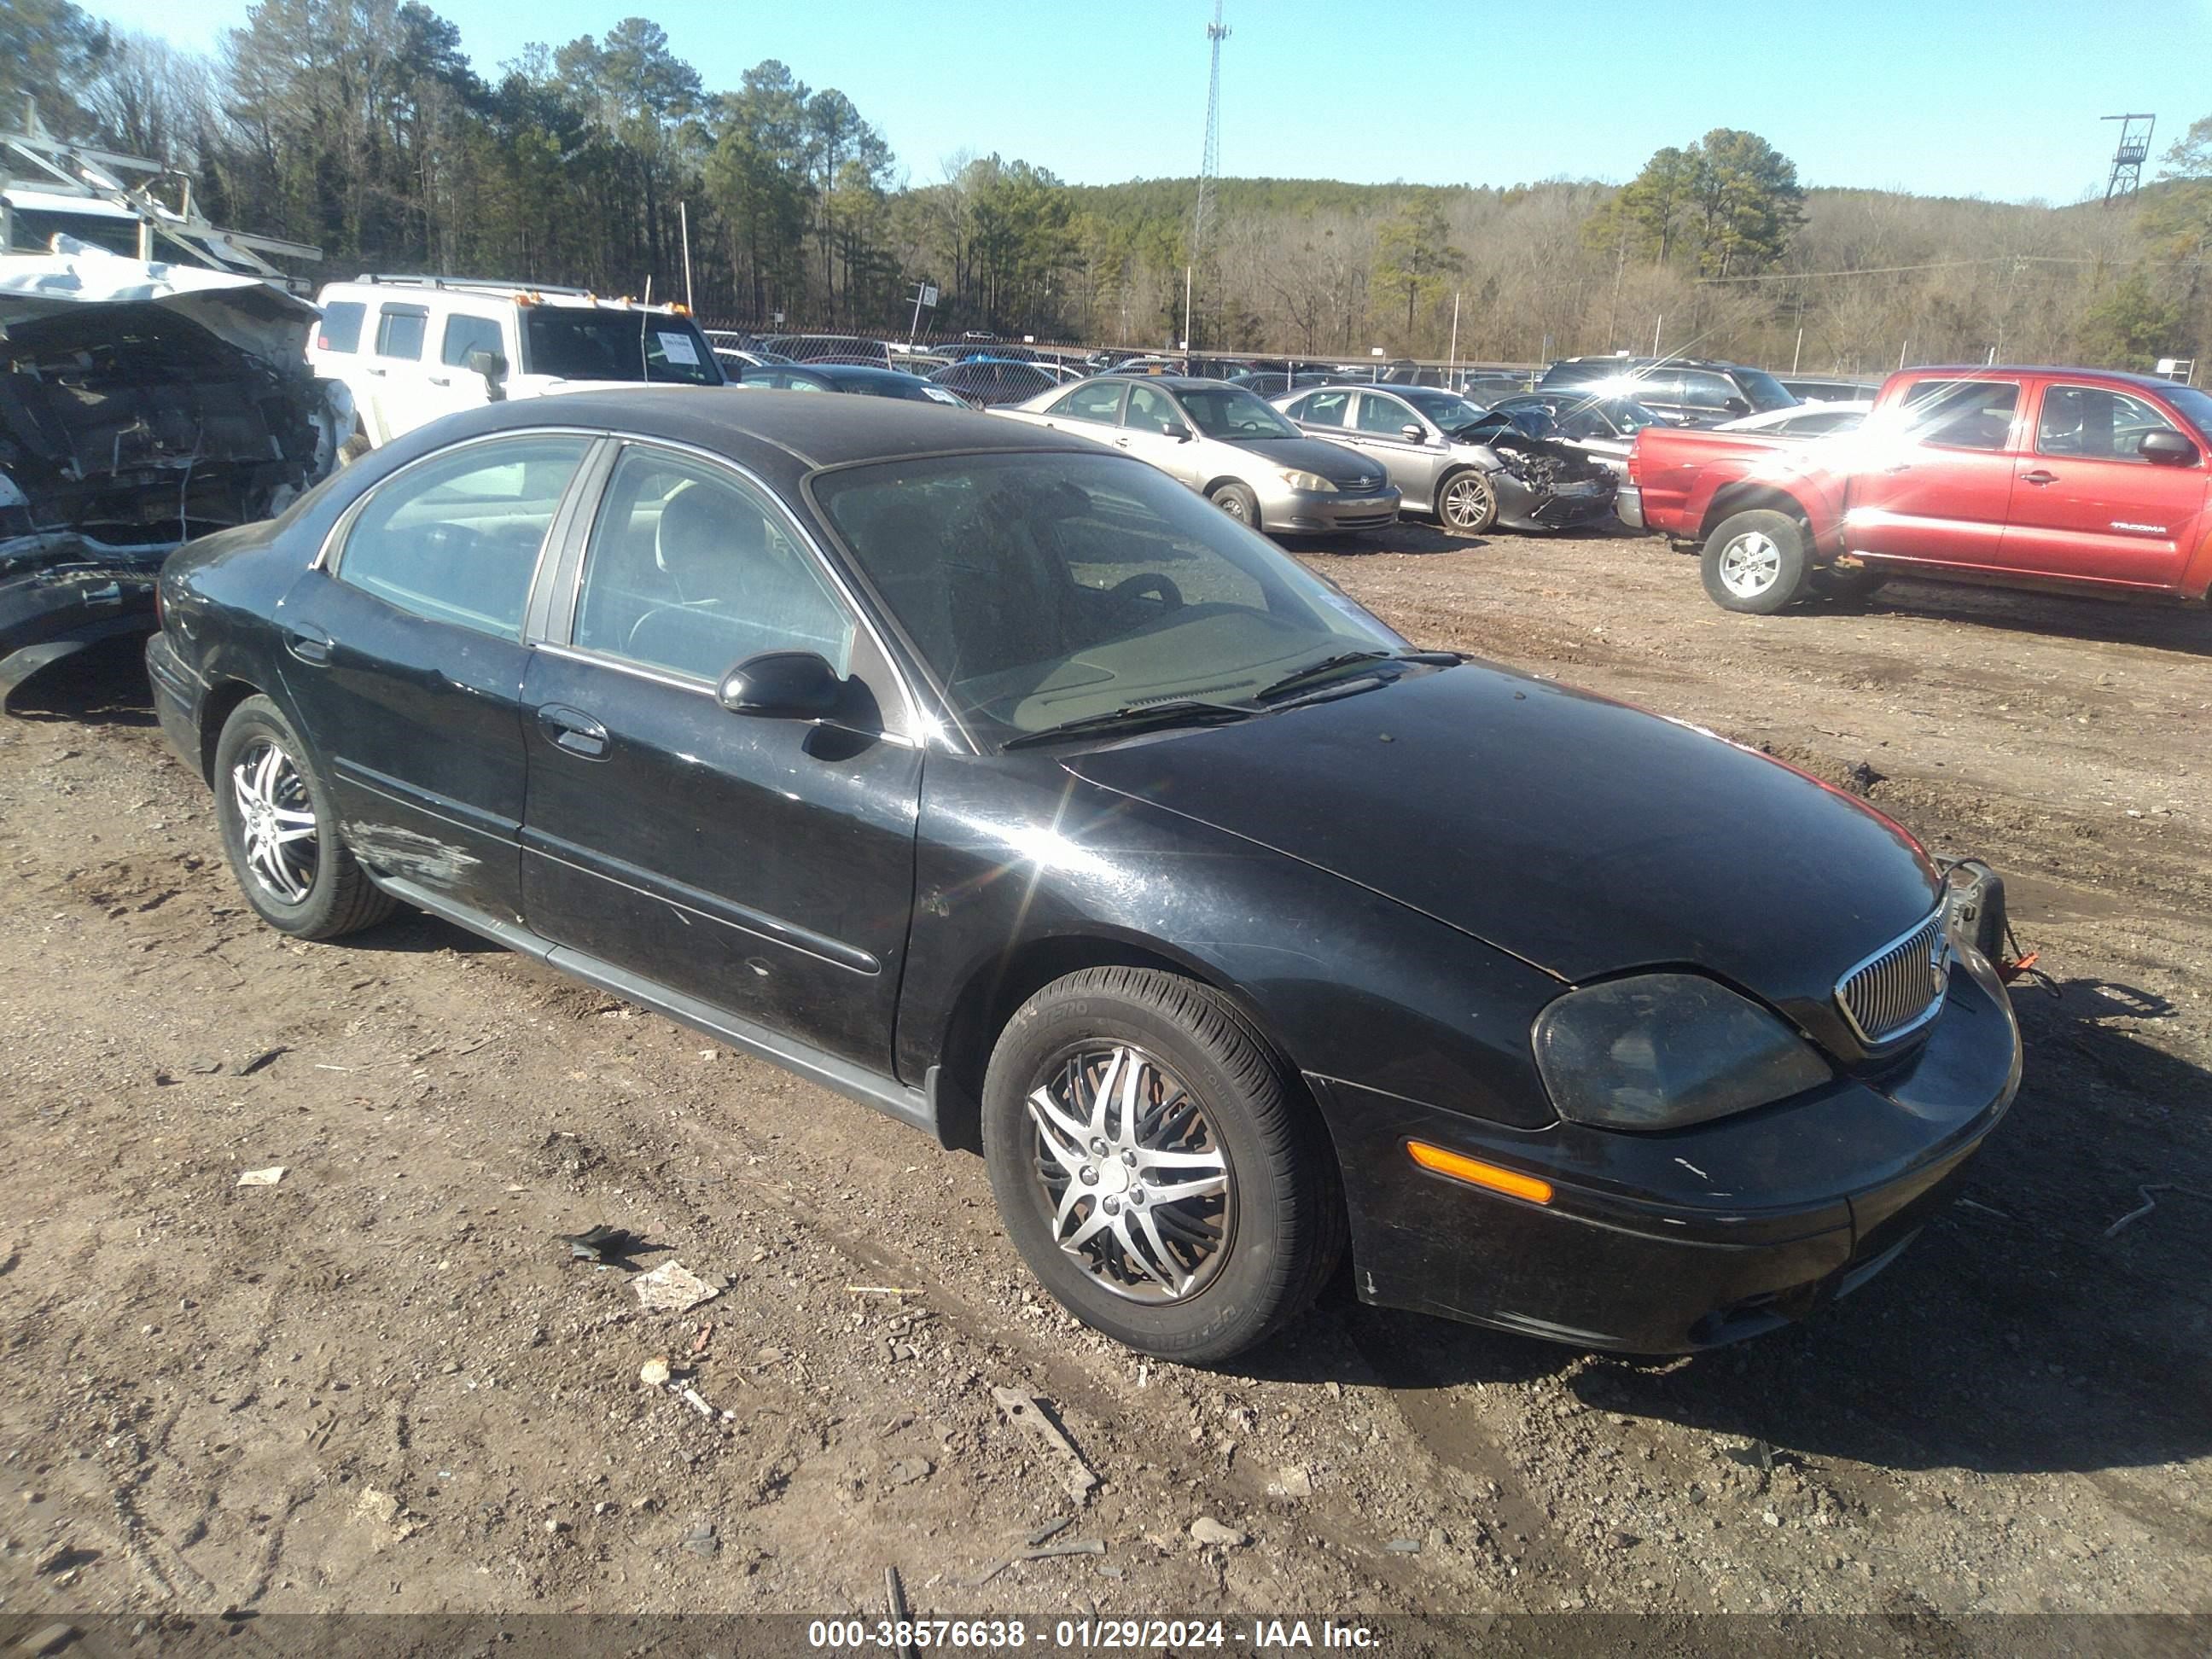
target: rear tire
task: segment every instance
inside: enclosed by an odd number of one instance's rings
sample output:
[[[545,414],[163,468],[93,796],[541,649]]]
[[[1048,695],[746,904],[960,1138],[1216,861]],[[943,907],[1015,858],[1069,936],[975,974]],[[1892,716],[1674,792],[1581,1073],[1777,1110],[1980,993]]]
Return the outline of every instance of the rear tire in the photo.
[[[227,859],[248,903],[265,923],[284,933],[305,939],[330,939],[381,921],[392,913],[396,902],[374,885],[339,836],[335,805],[308,765],[305,746],[276,703],[258,694],[240,702],[228,718],[217,743],[214,769],[216,816]]]
[[[1776,510],[1757,509],[1736,514],[1718,525],[1706,540],[1702,557],[1703,582],[1709,597],[1723,609],[1747,614],[1772,615],[1805,595],[1810,570],[1804,526],[1799,520]]]
[[[1228,515],[1257,531],[1261,528],[1260,509],[1256,495],[1249,487],[1238,483],[1230,482],[1217,485],[1209,494],[1208,499]]]
[[[1294,1091],[1259,1035],[1225,997],[1187,978],[1156,970],[1120,967],[1087,969],[1051,982],[1021,1006],[999,1036],[984,1085],[982,1138],[994,1194],[1008,1235],[1045,1289],[1081,1321],[1133,1350],[1194,1366],[1218,1363],[1267,1339],[1305,1310],[1342,1255],[1346,1224],[1332,1147],[1310,1107]]]
[[[1465,468],[1447,477],[1439,486],[1437,497],[1437,515],[1447,532],[1464,537],[1484,534],[1494,526],[1499,511],[1496,487],[1489,475],[1476,468]]]

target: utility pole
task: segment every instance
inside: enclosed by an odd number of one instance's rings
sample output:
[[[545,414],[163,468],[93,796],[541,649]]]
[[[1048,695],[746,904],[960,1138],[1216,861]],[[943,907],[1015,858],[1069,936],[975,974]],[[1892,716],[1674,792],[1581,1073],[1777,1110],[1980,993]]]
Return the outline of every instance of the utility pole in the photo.
[[[1190,246],[1186,266],[1186,288],[1182,349],[1190,350],[1194,342],[1192,299],[1194,264],[1200,257],[1211,222],[1212,185],[1218,173],[1219,107],[1221,45],[1231,32],[1222,21],[1222,0],[1214,0],[1213,19],[1206,32],[1210,46],[1210,76],[1202,159],[1197,185]]]
[[[688,229],[688,202],[679,201],[679,222],[682,246],[685,295],[685,307],[688,313],[694,308],[692,266]]]

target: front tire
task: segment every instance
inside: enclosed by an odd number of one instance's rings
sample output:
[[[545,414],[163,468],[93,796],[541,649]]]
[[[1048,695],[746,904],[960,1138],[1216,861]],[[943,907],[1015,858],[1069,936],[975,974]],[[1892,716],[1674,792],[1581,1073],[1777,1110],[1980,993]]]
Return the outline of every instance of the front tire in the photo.
[[[243,701],[228,719],[217,742],[215,766],[216,807],[226,857],[247,902],[264,921],[282,933],[305,939],[332,939],[385,920],[395,902],[375,887],[342,842],[334,804],[306,760],[307,750],[277,704],[264,695]]]
[[[1342,1255],[1345,1224],[1331,1149],[1310,1109],[1295,1095],[1259,1036],[1225,997],[1187,978],[1147,969],[1103,968],[1072,974],[1045,987],[1020,1007],[999,1038],[984,1081],[983,1142],[994,1196],[1009,1237],[1047,1291],[1080,1320],[1132,1349],[1190,1365],[1217,1364],[1267,1339],[1304,1310]]]
[[[1451,475],[1443,482],[1437,495],[1437,517],[1449,532],[1464,537],[1485,534],[1495,524],[1499,509],[1495,483],[1487,473],[1470,467]]]
[[[1702,557],[1703,582],[1709,597],[1723,609],[1747,614],[1772,615],[1802,598],[1808,587],[1810,571],[1804,525],[1799,520],[1778,510],[1757,509],[1736,514],[1718,525],[1706,540]]]
[[[1249,488],[1239,483],[1230,482],[1217,485],[1210,493],[1208,499],[1229,516],[1256,531],[1261,527],[1259,504],[1255,495]]]

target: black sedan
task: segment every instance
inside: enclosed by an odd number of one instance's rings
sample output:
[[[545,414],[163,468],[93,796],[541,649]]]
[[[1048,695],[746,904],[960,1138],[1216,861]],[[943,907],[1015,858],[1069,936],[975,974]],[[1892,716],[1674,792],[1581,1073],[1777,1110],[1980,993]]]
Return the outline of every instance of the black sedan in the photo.
[[[1046,1287],[1079,1317],[1135,1348],[1198,1364],[1231,1356],[1295,1316],[1350,1248],[1359,1296],[1594,1346],[1682,1351],[1765,1329],[1866,1279],[1918,1229],[2008,1105],[2019,1079],[2018,1032],[1988,951],[2002,921],[2001,892],[1977,866],[1942,869],[1894,823],[1790,769],[1696,729],[1500,667],[1419,649],[1164,472],[1075,436],[887,399],[641,389],[490,405],[429,425],[354,464],[274,521],[193,542],[167,562],[149,665],[168,738],[213,787],[223,846],[252,908],[284,933],[327,939],[413,904],[984,1155],[1007,1233]],[[1789,848],[1787,864],[1746,866],[1742,847]]]

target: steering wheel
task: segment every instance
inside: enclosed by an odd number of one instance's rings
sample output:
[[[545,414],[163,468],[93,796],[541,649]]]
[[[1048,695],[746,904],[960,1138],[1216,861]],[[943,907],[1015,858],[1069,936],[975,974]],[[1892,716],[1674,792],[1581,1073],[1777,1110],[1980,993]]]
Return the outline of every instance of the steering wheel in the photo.
[[[1115,601],[1129,601],[1148,593],[1155,595],[1165,610],[1181,609],[1185,602],[1180,590],[1170,578],[1158,572],[1145,572],[1127,578],[1108,591],[1109,598]]]

